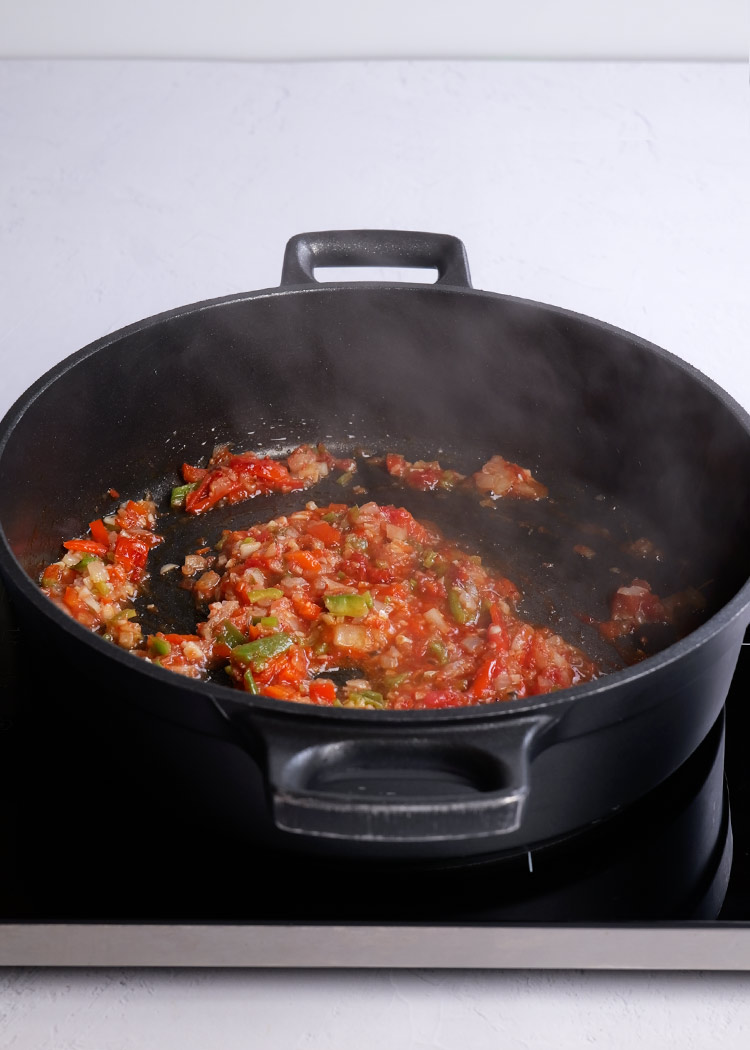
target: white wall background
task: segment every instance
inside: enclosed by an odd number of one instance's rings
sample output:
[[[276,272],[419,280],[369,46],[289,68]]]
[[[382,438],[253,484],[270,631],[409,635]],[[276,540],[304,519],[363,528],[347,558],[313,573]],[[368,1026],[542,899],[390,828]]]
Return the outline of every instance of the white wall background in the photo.
[[[750,35],[750,5],[744,0],[506,0],[280,0],[15,0],[0,0],[0,57],[130,57],[238,59],[425,58],[609,58],[746,60]]]

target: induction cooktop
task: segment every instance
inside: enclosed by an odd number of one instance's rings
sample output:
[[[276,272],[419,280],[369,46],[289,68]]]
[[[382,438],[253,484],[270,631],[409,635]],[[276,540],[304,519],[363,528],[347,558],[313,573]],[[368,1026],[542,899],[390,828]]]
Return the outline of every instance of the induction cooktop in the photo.
[[[112,732],[68,702],[71,680],[86,688],[74,671],[43,659],[36,640],[19,631],[5,607],[6,627],[0,638],[0,773],[4,780],[2,819],[3,864],[0,879],[0,965],[96,966],[413,967],[750,969],[750,781],[745,742],[749,735],[750,645],[743,646],[726,708],[708,736],[681,769],[641,801],[576,835],[512,857],[490,856],[461,861],[343,861],[287,854],[229,837],[191,811],[174,787],[139,760],[138,742],[123,733],[103,747],[102,734]]]

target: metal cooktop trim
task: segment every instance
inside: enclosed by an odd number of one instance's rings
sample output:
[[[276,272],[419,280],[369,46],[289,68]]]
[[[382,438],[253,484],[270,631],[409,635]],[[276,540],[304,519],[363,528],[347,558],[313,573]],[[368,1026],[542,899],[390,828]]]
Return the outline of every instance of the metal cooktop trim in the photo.
[[[359,968],[479,969],[565,969],[750,971],[750,924],[710,922],[616,927],[586,926],[445,926],[234,924],[97,924],[32,923],[0,925],[0,966],[88,967]]]

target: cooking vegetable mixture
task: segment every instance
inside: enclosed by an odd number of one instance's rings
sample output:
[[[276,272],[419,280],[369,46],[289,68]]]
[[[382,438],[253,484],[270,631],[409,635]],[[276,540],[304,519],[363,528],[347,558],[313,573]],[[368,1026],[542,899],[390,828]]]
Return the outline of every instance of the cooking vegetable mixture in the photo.
[[[596,663],[552,630],[527,623],[514,611],[521,594],[513,583],[484,566],[480,557],[445,539],[433,525],[416,520],[406,508],[389,505],[334,503],[321,507],[310,501],[297,512],[224,534],[215,548],[187,555],[182,570],[205,617],[191,635],[159,632],[144,638],[132,603],[145,576],[149,549],[159,544],[154,503],[127,501],[113,515],[90,522],[90,538],[66,541],[63,559],[45,568],[40,582],[45,593],[77,621],[145,660],[198,680],[222,667],[234,687],[281,700],[360,708],[439,708],[491,703],[563,689],[598,676]],[[205,468],[183,465],[184,484],[172,490],[171,507],[199,515],[220,503],[234,503],[270,492],[304,490],[336,469],[345,485],[356,470],[356,460],[335,458],[324,448],[304,445],[282,461],[248,453],[232,454],[227,447],[218,448]],[[548,491],[528,470],[495,455],[470,479],[433,461],[411,463],[393,452],[382,463],[389,474],[422,491],[471,487],[483,498],[543,499]],[[645,622],[667,622],[671,611],[638,579],[615,594],[611,621],[601,627],[614,638]]]

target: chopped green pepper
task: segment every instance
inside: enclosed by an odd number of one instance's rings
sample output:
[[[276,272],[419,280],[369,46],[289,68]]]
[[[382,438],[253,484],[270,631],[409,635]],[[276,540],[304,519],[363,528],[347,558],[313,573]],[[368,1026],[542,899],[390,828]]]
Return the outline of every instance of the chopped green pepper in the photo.
[[[278,627],[279,622],[278,617],[274,616],[268,616],[266,617],[260,617],[259,622],[260,626],[267,627]]]
[[[247,642],[247,636],[228,619],[222,625],[221,631],[217,639],[232,648]]]
[[[434,560],[431,567],[437,577],[443,577],[447,571],[450,563],[445,559],[438,555]]]
[[[348,471],[343,474],[337,479],[337,483],[343,487],[347,486],[351,482],[353,475],[351,471]]]
[[[91,553],[87,552],[82,554],[80,561],[75,566],[75,570],[82,574],[90,562],[97,560],[97,556]]]
[[[449,657],[447,648],[443,642],[437,639],[433,639],[428,644],[427,649],[437,660],[439,664],[444,665],[448,662]]]
[[[280,588],[271,588],[254,590],[248,593],[247,598],[250,603],[255,603],[275,600],[283,597],[283,592]]]
[[[283,633],[262,637],[250,642],[243,644],[232,649],[232,659],[241,663],[249,663],[257,671],[262,669],[269,660],[285,651],[293,644],[291,636]]]
[[[342,706],[384,708],[386,703],[381,693],[371,690],[364,690],[351,693]]]
[[[330,524],[337,520],[340,515],[336,512],[329,512],[322,515],[320,519]]]
[[[427,550],[422,559],[422,563],[425,568],[430,568],[434,563],[437,557],[437,552],[433,550]]]
[[[155,635],[151,635],[148,639],[148,645],[151,652],[157,656],[161,657],[170,655],[171,650],[171,645],[165,638],[161,638]]]
[[[259,693],[259,689],[253,675],[251,670],[248,668],[245,672],[243,677],[244,679],[245,689],[249,692],[256,695]]]
[[[367,614],[369,606],[364,594],[352,593],[346,594],[336,594],[325,597],[325,604],[327,608],[333,615],[359,618]]]
[[[173,508],[178,508],[183,506],[187,495],[197,487],[198,483],[195,482],[175,487],[171,490],[170,505]]]
[[[346,547],[357,549],[361,551],[366,551],[368,548],[368,540],[364,537],[349,533],[346,537],[345,544]]]
[[[451,614],[456,622],[463,625],[467,623],[468,619],[467,611],[461,601],[462,592],[457,588],[454,587],[449,590],[448,597],[449,607]]]

